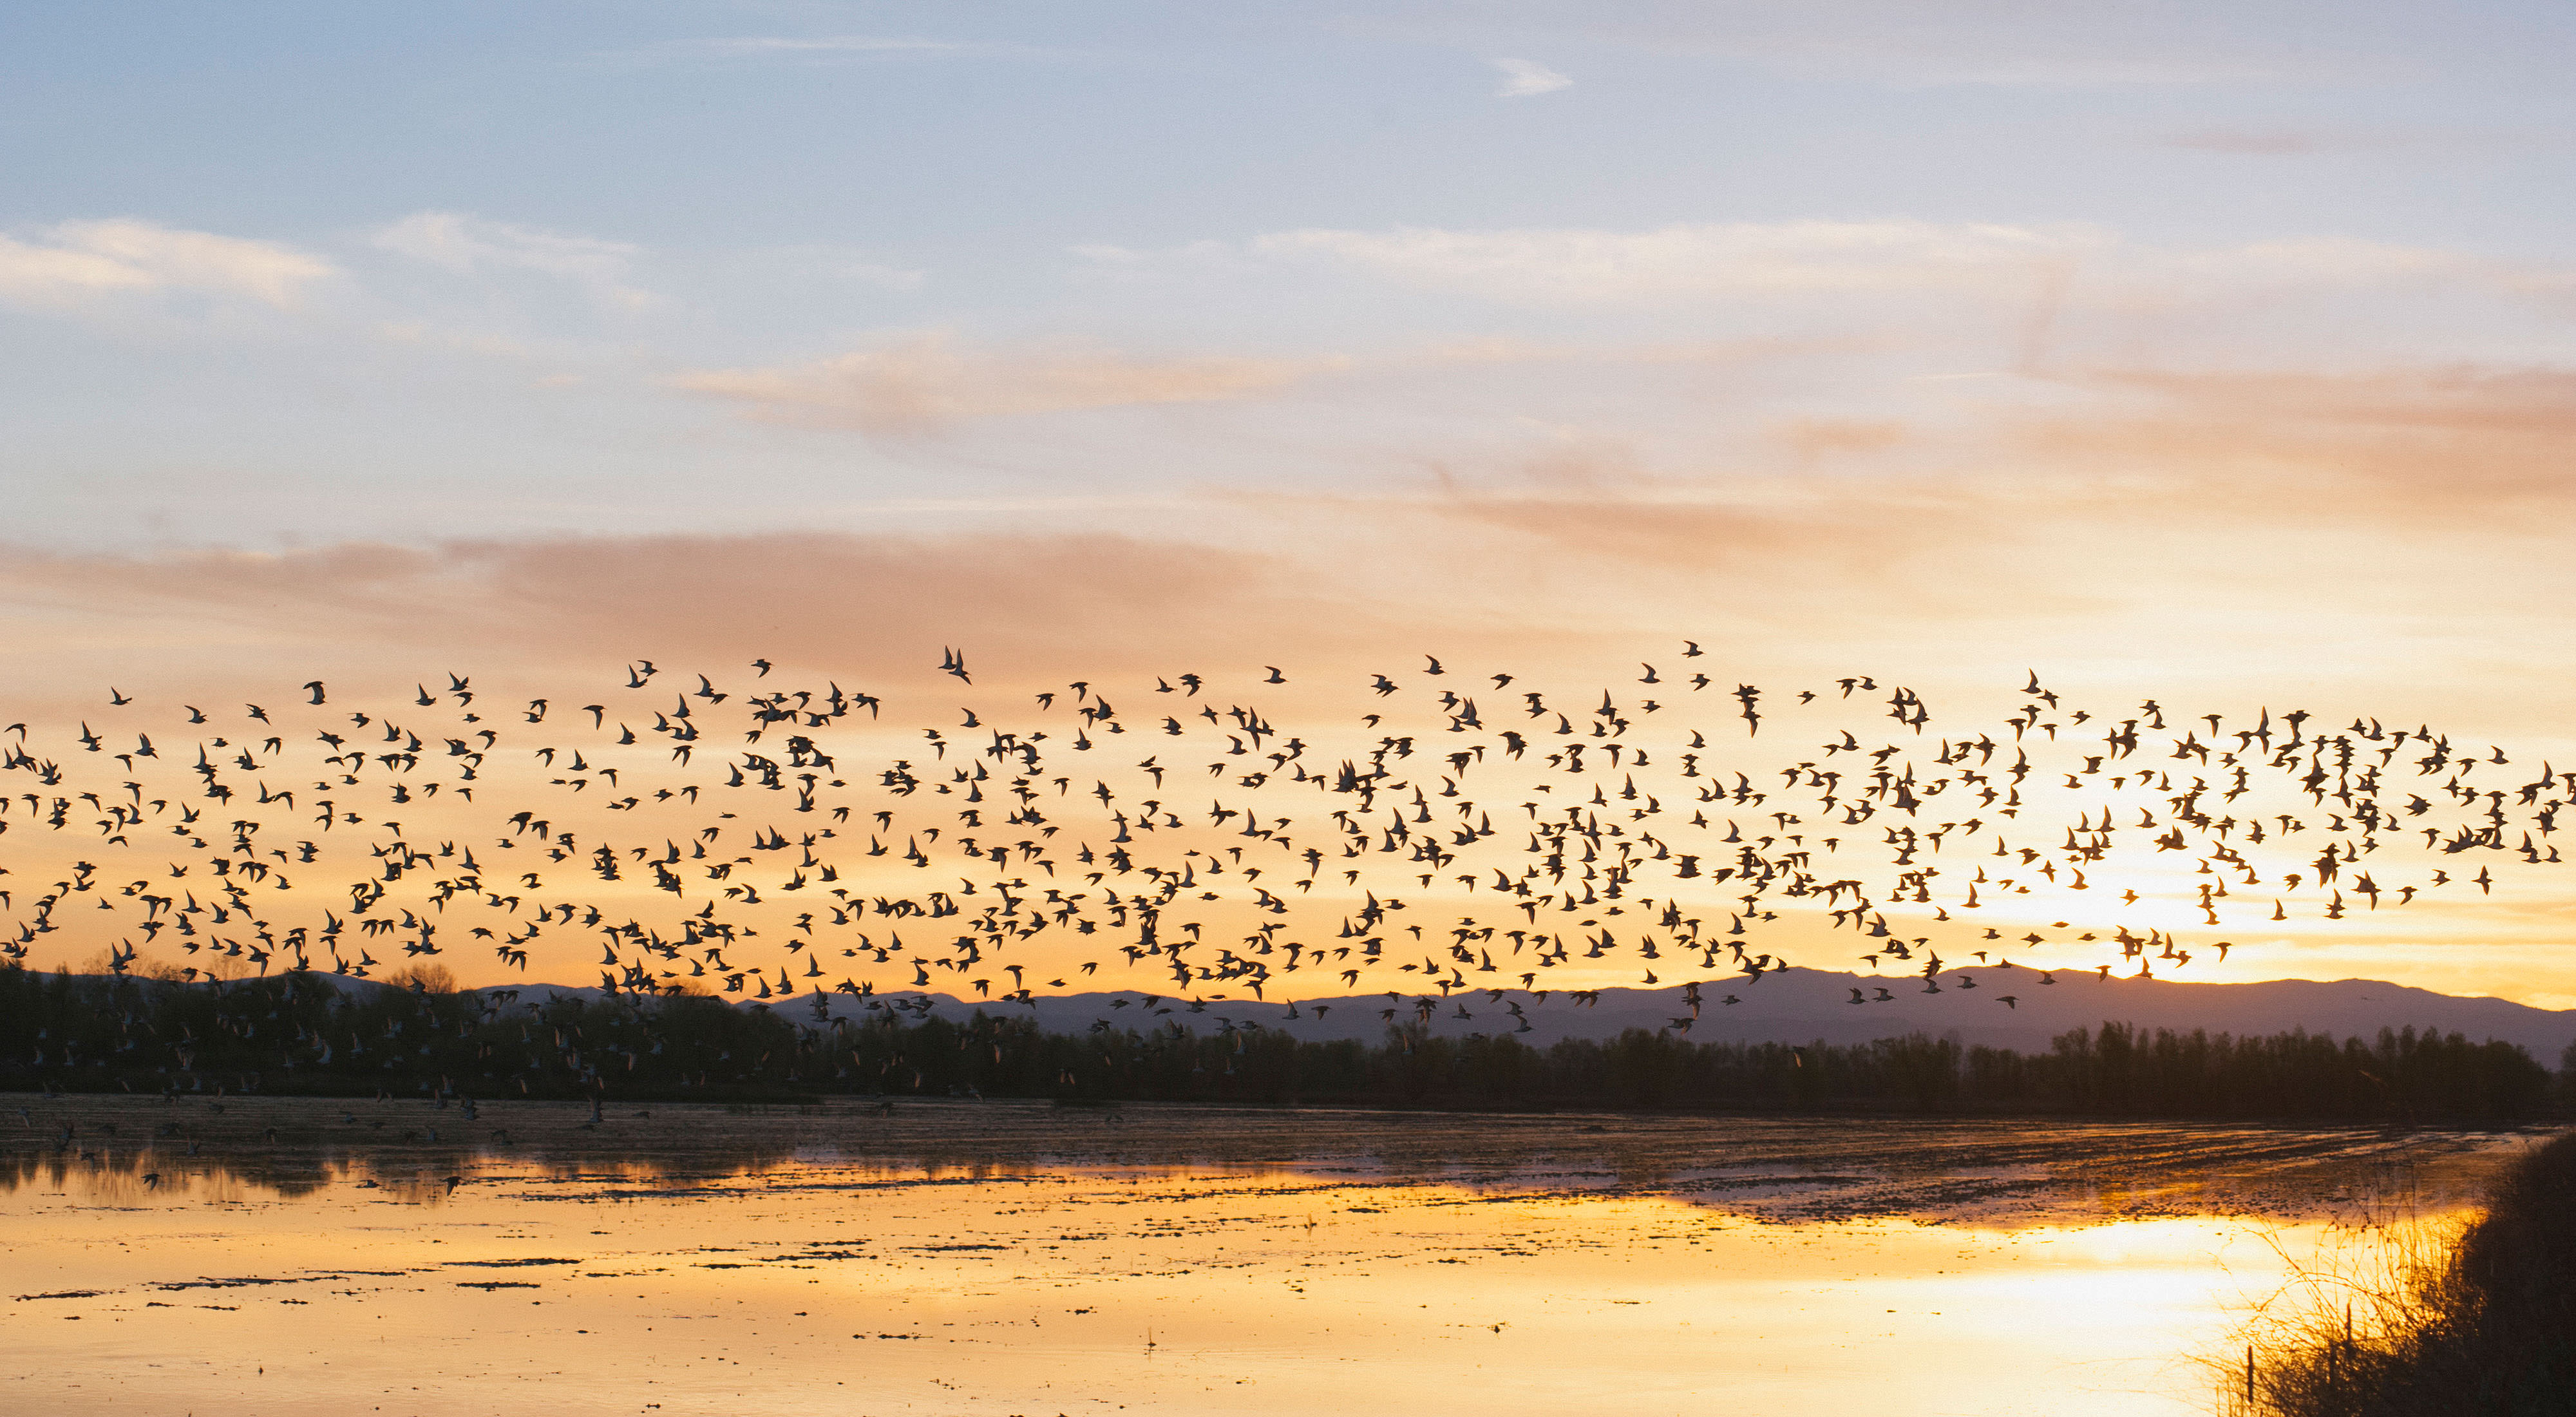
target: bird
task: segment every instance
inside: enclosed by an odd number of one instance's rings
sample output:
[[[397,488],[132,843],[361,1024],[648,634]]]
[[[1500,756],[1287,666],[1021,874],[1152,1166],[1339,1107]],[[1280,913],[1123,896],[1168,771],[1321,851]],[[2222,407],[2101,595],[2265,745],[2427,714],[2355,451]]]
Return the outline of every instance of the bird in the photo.
[[[2501,754],[2448,731],[2372,725],[2322,739],[2309,719],[2195,717],[2047,688],[2034,671],[1993,716],[1933,715],[1925,696],[1859,673],[1831,681],[1666,701],[1555,684],[1533,669],[1455,676],[1431,653],[1415,694],[1387,675],[1302,674],[1296,717],[1247,702],[1284,671],[1151,675],[1107,668],[1058,690],[985,654],[982,691],[953,644],[940,662],[962,714],[881,753],[923,687],[872,661],[835,671],[889,681],[866,696],[756,657],[757,689],[735,696],[675,659],[697,690],[604,717],[619,680],[560,665],[530,674],[526,713],[478,716],[470,677],[375,700],[328,663],[277,711],[245,704],[253,728],[224,727],[155,685],[110,703],[137,707],[137,751],[111,754],[104,734],[35,716],[0,735],[0,769],[31,790],[8,799],[13,876],[0,893],[0,955],[22,962],[77,940],[123,973],[176,949],[185,988],[229,986],[229,975],[383,970],[362,943],[389,939],[412,965],[465,940],[492,944],[497,968],[542,969],[596,947],[604,996],[645,1001],[694,984],[786,1012],[813,996],[851,995],[891,1018],[894,996],[928,998],[935,970],[1013,986],[992,1008],[1035,1007],[1032,988],[1060,989],[1078,939],[1085,973],[1180,986],[1266,1028],[1313,1027],[1328,1005],[1290,1002],[1314,970],[1353,988],[1405,976],[1445,1001],[1489,971],[1519,981],[1513,1016],[1632,967],[1646,989],[1732,982],[1746,989],[1789,967],[1793,916],[1867,937],[1869,966],[2013,938],[2061,970],[2113,951],[2188,978],[2238,947],[2239,925],[2147,930],[2143,920],[2218,919],[2248,896],[2332,922],[2345,892],[2422,910],[2472,884],[2487,896],[2518,879],[2451,858],[2500,849],[2546,865],[2554,814],[2576,797],[2559,773],[2502,791]],[[2364,775],[2384,745],[2432,765],[2401,790]],[[1486,681],[1527,696],[1528,733],[1470,695]],[[390,1040],[332,1039],[337,1057],[394,1066]],[[1652,663],[1623,660],[1583,683],[1662,683]],[[1163,689],[1189,717],[1121,712]],[[1114,749],[1129,734],[1150,734],[1163,751],[1139,761]],[[2143,865],[2202,866],[2179,892]],[[840,989],[820,983],[827,948],[851,971]],[[622,682],[640,692],[662,669],[638,659]],[[1894,1001],[1885,986],[1861,985],[1850,1003]]]

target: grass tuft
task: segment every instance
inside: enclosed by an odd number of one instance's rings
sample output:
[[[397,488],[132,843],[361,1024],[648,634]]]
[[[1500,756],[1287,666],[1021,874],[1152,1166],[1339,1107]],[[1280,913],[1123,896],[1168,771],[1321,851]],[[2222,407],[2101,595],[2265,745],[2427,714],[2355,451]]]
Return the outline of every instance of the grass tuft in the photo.
[[[2555,1139],[2518,1159],[2495,1180],[2484,1213],[2447,1232],[2419,1224],[2385,1227],[2367,1262],[2303,1272],[2291,1311],[2268,1313],[2240,1368],[2228,1363],[2220,1411],[2232,1417],[2559,1417],[2576,1412],[2576,1132]]]

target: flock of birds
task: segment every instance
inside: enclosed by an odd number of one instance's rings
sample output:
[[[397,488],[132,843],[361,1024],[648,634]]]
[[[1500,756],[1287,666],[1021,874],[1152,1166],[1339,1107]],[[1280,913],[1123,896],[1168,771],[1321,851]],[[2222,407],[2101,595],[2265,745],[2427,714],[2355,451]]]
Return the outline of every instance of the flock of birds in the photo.
[[[2183,716],[2155,702],[2082,707],[2030,677],[1997,721],[1938,724],[1921,695],[1858,675],[1779,692],[1711,677],[1687,643],[1675,659],[1576,695],[1442,664],[1295,685],[1278,667],[1224,681],[1191,673],[1016,691],[998,705],[954,649],[942,659],[954,713],[899,729],[880,694],[786,684],[757,659],[725,685],[642,661],[596,692],[495,702],[462,674],[422,682],[399,704],[343,702],[319,679],[277,702],[206,708],[109,690],[78,725],[0,725],[0,952],[207,980],[320,968],[359,978],[458,950],[487,951],[479,970],[556,968],[595,947],[601,988],[636,995],[696,989],[768,1000],[856,995],[871,1009],[928,1013],[933,989],[1017,1004],[1104,974],[1145,1014],[1230,998],[1284,1003],[1384,990],[1394,1012],[1481,989],[1528,1028],[1522,1001],[1674,976],[1693,1021],[1713,986],[1728,1004],[1787,964],[1785,944],[1840,937],[1881,981],[1851,1004],[1980,987],[2004,1006],[2068,968],[2168,973],[2234,946],[2213,936],[2494,887],[2497,865],[2555,863],[2555,816],[2576,797],[2576,772],[2516,769],[2501,750],[2365,719],[2331,726],[2304,712]],[[1310,719],[1274,724],[1263,696]]]

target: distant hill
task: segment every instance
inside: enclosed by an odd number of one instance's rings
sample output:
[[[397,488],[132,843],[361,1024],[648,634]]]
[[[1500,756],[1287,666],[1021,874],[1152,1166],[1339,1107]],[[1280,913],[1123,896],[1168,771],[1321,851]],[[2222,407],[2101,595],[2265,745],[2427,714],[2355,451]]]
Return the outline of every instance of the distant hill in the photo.
[[[2371,980],[2192,983],[2100,977],[2090,972],[2060,972],[2045,986],[2037,969],[1980,969],[1978,988],[1926,994],[1919,979],[1897,980],[1794,968],[1746,985],[1741,979],[1702,986],[1702,1014],[1687,1036],[1694,1041],[1855,1043],[1918,1031],[1976,1044],[2045,1052],[2056,1034],[2113,1020],[2145,1027],[2261,1035],[2298,1029],[2341,1037],[2409,1026],[2522,1044],[2548,1066],[2576,1039],[2576,1010],[2547,1010],[2489,997],[2463,997]],[[1176,1022],[1202,1032],[1247,1023],[1287,1029],[1299,1038],[1377,1040],[1386,1026],[1385,1009],[1410,1022],[1416,994],[1392,1000],[1384,993],[1298,1001],[1293,1021],[1285,1004],[1238,997],[1192,1001],[1167,995],[1145,1007],[1137,990],[1037,997],[1033,1006],[930,994],[935,1013],[956,1020],[975,1013],[1031,1018],[1050,1032],[1082,1032],[1099,1020],[1141,1029]],[[1561,990],[1537,1004],[1517,989],[1498,1002],[1484,992],[1462,992],[1441,1003],[1428,1025],[1440,1035],[1517,1032],[1521,1024],[1504,1005],[1519,1001],[1529,1026],[1521,1041],[1540,1047],[1566,1037],[1607,1038],[1629,1027],[1659,1029],[1690,1015],[1680,989],[1610,988],[1591,1006],[1577,1005]],[[552,995],[598,997],[597,987],[516,986],[523,1001]],[[832,1016],[860,1018],[865,1007],[849,995],[828,995]],[[803,1017],[814,995],[766,1002]],[[1851,1004],[1855,987],[1873,1002]],[[1895,997],[1877,1002],[1882,987]]]

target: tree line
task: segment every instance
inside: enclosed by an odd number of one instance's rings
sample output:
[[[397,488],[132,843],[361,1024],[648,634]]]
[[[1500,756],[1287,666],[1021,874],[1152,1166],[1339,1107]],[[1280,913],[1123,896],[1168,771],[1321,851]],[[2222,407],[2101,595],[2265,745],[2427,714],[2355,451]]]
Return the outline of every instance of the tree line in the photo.
[[[642,997],[456,991],[431,976],[351,993],[314,974],[202,983],[0,969],[0,1089],[736,1101],[846,1095],[1355,1104],[1431,1108],[1990,1112],[2354,1121],[2528,1118],[2576,1104],[2576,1045],[2555,1075],[2520,1045],[2412,1027],[2341,1039],[2298,1031],[2259,1037],[2142,1029],[2116,1021],[2059,1035],[2045,1053],[1969,1045],[1920,1033],[1859,1044],[1700,1043],[1648,1029],[1533,1048],[1508,1035],[1434,1036],[1417,1024],[1391,1027],[1381,1042],[1299,1040],[1277,1029],[1231,1024],[1209,1034],[1178,1025],[1048,1034],[1029,1020],[978,1014],[963,1023],[881,1007],[864,1019],[799,1018],[799,1009],[742,1008],[705,995]]]

